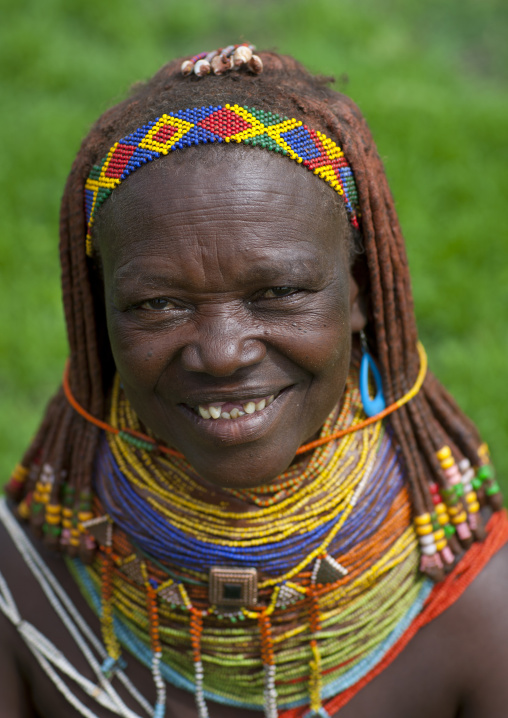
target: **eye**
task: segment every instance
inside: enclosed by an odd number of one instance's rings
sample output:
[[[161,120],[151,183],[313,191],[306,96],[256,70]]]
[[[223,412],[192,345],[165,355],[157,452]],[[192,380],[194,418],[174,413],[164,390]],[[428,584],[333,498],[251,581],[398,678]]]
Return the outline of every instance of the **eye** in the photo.
[[[139,308],[151,311],[162,311],[175,308],[175,304],[169,299],[165,297],[156,297],[158,298],[151,299],[144,302],[139,305]]]
[[[277,287],[272,287],[264,291],[261,298],[280,298],[289,296],[298,292],[298,288],[287,286],[275,286]]]

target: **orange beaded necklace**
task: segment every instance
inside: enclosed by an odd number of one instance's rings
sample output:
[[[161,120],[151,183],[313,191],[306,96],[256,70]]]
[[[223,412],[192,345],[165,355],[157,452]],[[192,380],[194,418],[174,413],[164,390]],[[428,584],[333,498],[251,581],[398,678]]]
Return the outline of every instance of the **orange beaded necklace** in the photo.
[[[107,432],[121,435],[124,440],[136,446],[150,451],[155,450],[179,458],[184,458],[182,454],[174,449],[158,443],[146,434],[127,428],[119,429],[93,416],[78,403],[71,390],[69,380],[69,370],[70,364],[68,360],[64,370],[62,384],[66,398],[75,411],[88,421]],[[420,390],[426,375],[428,362],[426,353],[422,344],[418,341],[417,346],[420,358],[420,369],[416,380],[412,388],[402,397],[394,402],[379,413],[360,422],[338,431],[329,436],[325,436],[300,446],[296,453],[298,455],[305,453],[331,441],[341,438],[346,435],[362,429],[386,417],[410,401]]]

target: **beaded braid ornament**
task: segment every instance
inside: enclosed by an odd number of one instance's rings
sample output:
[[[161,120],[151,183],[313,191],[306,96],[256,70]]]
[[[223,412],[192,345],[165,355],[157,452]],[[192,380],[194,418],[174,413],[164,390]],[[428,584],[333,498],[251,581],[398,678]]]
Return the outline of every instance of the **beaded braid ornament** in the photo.
[[[251,107],[245,107],[229,103],[222,106],[206,106],[166,113],[141,127],[115,143],[99,165],[94,165],[85,184],[85,206],[87,226],[86,253],[92,255],[92,226],[98,209],[120,183],[134,171],[145,164],[178,149],[209,143],[239,143],[262,148],[284,155],[304,166],[326,182],[343,198],[351,224],[358,228],[358,194],[353,174],[341,148],[331,139],[318,130],[313,130],[301,121]]]

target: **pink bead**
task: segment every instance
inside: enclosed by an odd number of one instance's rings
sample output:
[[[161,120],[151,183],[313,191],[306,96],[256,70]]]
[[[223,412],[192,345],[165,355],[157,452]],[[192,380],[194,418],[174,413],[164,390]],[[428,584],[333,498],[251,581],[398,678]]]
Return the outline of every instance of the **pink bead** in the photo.
[[[449,546],[446,546],[441,552],[440,550],[440,554],[445,564],[450,565],[454,563],[454,555]]]
[[[427,555],[423,555],[421,559],[420,566],[420,571],[423,572],[428,569],[434,568],[443,569],[443,563],[439,554],[436,553],[431,556]]]
[[[93,537],[89,535],[85,535],[84,540],[84,542],[86,549],[91,551],[95,549],[96,547],[96,543]]]
[[[461,474],[456,465],[452,465],[454,466],[448,468],[443,471],[448,480],[453,484],[461,483]]]
[[[476,513],[472,513],[468,515],[468,522],[470,527],[472,531],[475,531],[478,527],[478,514]]]
[[[464,523],[461,523],[456,526],[456,530],[458,535],[461,540],[467,540],[471,538],[472,537],[471,532],[467,523],[463,522]]]

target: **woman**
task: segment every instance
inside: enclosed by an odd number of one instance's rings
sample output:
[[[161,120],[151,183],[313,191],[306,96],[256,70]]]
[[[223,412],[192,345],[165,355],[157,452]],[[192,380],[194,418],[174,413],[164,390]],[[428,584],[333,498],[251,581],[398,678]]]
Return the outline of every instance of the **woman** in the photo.
[[[417,338],[403,241],[382,167],[365,123],[355,105],[290,59],[243,45],[168,64],[132,96],[100,117],[78,154],[65,190],[61,220],[61,258],[70,354],[62,389],[51,402],[39,432],[7,487],[13,502],[0,508],[4,546],[2,562],[2,695],[7,715],[165,716],[347,716],[503,716],[508,697],[503,667],[508,659],[508,617],[505,605],[508,527],[487,450],[473,426],[426,368],[426,355]],[[31,523],[26,535],[11,512]]]

